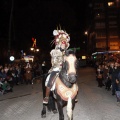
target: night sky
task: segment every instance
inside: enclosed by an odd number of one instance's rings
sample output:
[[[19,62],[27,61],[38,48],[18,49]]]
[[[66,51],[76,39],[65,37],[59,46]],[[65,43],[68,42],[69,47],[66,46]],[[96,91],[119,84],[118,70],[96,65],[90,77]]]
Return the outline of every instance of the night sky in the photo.
[[[82,36],[87,27],[88,27],[89,23],[88,19],[90,15],[90,3],[86,0],[78,0],[81,2],[77,2],[72,0],[13,0],[13,13],[12,17],[10,38],[11,42],[10,47],[12,49],[22,49],[26,50],[30,48],[32,45],[32,37],[36,38],[37,42],[37,46],[42,49],[52,49],[50,42],[54,39],[53,36],[53,30],[57,28],[60,25],[62,29],[68,31],[66,32],[70,34],[71,39],[70,44],[71,47],[80,47],[82,44]],[[12,4],[12,0],[0,0],[1,1],[0,6],[1,11],[0,28],[0,44],[3,44],[2,48],[3,47],[8,47],[10,18],[11,8]]]

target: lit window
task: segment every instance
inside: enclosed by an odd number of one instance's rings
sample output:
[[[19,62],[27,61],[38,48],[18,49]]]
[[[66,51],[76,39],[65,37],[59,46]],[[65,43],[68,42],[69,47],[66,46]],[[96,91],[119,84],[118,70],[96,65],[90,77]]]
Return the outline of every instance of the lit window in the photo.
[[[105,23],[103,22],[96,22],[95,25],[96,28],[100,27],[104,28],[105,27]]]

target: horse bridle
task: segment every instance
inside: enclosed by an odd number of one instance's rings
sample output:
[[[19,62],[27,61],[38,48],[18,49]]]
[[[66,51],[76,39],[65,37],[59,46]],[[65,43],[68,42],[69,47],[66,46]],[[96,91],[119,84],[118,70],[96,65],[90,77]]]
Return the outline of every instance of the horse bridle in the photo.
[[[67,78],[67,81],[69,81],[69,74],[66,74]],[[77,77],[77,74],[75,74],[75,77]]]
[[[69,74],[67,73],[68,67],[69,66],[65,67],[67,65],[67,61],[65,61],[63,62],[63,66],[65,69],[65,75],[67,79],[68,83],[69,81],[70,76],[69,78],[70,74],[74,74],[75,73],[69,73]],[[77,74],[73,75],[76,77],[77,77]]]

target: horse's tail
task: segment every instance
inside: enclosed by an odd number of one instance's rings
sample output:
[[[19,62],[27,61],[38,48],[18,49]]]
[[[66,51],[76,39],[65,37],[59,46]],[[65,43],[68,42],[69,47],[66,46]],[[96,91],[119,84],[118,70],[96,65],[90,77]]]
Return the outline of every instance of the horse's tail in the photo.
[[[71,97],[68,98],[67,107],[67,113],[69,120],[72,120],[72,114],[73,116],[72,109],[72,101]]]

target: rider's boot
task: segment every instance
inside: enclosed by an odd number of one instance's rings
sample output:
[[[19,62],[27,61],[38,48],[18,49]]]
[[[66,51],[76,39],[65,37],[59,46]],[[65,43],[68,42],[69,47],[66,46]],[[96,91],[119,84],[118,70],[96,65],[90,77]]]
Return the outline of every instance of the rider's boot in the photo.
[[[46,96],[43,100],[44,105],[45,104],[48,104],[49,99],[50,89],[49,87],[46,87]]]

